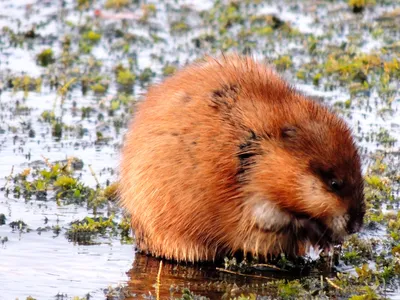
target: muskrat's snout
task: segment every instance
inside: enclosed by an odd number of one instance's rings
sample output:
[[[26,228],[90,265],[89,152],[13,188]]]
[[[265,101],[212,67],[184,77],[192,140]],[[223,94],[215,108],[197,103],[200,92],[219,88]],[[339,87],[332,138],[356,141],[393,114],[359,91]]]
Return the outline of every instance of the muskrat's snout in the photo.
[[[351,196],[351,200],[347,209],[347,212],[343,215],[336,216],[332,218],[327,227],[332,231],[332,239],[334,243],[341,243],[346,236],[356,233],[360,231],[362,227],[366,208],[364,199],[363,186],[361,176],[359,176],[361,184],[358,184],[359,188],[354,190]]]
[[[349,220],[347,224],[346,230],[348,234],[353,234],[357,232],[362,228],[363,224],[363,219],[365,214],[366,206],[365,208],[364,196],[362,193],[361,196],[358,200],[358,205],[349,208],[349,216],[350,216]]]

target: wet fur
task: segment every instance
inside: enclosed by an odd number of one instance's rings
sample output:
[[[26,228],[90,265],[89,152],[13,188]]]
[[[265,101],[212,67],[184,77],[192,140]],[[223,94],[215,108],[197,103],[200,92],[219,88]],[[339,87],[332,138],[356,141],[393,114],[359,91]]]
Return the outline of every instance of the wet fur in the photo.
[[[264,256],[277,254],[282,251],[291,254],[303,254],[308,245],[321,244],[327,238],[326,227],[330,232],[330,238],[338,240],[349,231],[346,227],[359,228],[364,214],[360,160],[349,129],[341,119],[324,107],[300,94],[280,78],[273,70],[246,57],[229,56],[218,59],[210,58],[203,62],[189,66],[148,91],[145,101],[140,104],[126,137],[121,164],[121,203],[131,214],[138,247],[155,255],[171,259],[191,261],[208,260],[237,251]],[[342,196],[328,191],[324,177],[332,173],[348,183]]]

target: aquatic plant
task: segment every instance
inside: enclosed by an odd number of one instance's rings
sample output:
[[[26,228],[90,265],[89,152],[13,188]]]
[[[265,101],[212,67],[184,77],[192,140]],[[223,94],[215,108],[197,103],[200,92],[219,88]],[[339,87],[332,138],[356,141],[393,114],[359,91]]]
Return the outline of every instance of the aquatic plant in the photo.
[[[85,41],[91,44],[97,44],[100,40],[102,36],[100,33],[93,31],[89,31],[85,33],[84,32],[83,36],[82,36]]]
[[[90,86],[91,90],[95,93],[98,94],[102,94],[106,93],[106,92],[108,88],[108,86],[105,86],[100,83],[96,83],[96,84]]]
[[[273,62],[278,70],[283,70],[287,69],[291,67],[293,63],[291,58],[288,56],[285,55],[280,57]]]
[[[168,64],[164,66],[162,70],[164,76],[169,76],[176,72],[176,67],[169,64]]]
[[[6,218],[4,214],[2,213],[0,213],[0,226],[5,224],[6,220]]]
[[[117,83],[124,87],[128,89],[132,87],[135,82],[136,78],[136,75],[129,70],[130,69],[123,68],[117,71]]]
[[[190,26],[184,21],[176,21],[171,23],[170,28],[171,33],[177,33],[175,34],[184,33],[190,30]]]
[[[377,1],[373,0],[349,0],[348,3],[354,13],[360,13],[364,11],[365,7],[371,5],[375,5]]]
[[[46,67],[50,64],[54,63],[55,61],[53,50],[49,48],[44,50],[37,55],[37,63],[41,66]]]
[[[111,216],[108,218],[98,217],[96,218],[86,217],[82,220],[75,221],[71,223],[71,227],[67,230],[66,234],[69,240],[76,242],[80,244],[89,244],[93,243],[93,238],[99,235],[112,235],[116,234],[116,224],[113,220],[115,216]]]
[[[118,197],[118,183],[113,183],[109,185],[104,189],[104,197],[111,201],[116,201]]]
[[[33,91],[40,92],[42,85],[42,80],[40,77],[36,78],[28,76],[29,75],[23,75],[25,76],[10,78],[9,81],[9,86],[15,91],[23,91],[25,92],[25,96],[27,96],[29,91]]]
[[[56,120],[55,113],[52,111],[46,110],[42,112],[41,116],[41,120],[45,122],[50,123],[54,122]]]
[[[124,7],[126,7],[132,2],[129,0],[107,0],[105,3],[105,8],[110,9],[120,9]]]
[[[151,68],[146,68],[139,74],[138,78],[139,80],[142,84],[149,83],[154,76],[156,75],[152,70]]]

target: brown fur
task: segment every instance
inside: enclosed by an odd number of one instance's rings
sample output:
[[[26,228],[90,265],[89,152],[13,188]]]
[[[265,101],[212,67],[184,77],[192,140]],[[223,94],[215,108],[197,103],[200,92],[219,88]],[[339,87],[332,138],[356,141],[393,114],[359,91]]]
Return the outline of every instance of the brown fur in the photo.
[[[303,254],[309,244],[323,247],[341,240],[344,235],[359,229],[364,214],[363,185],[360,169],[360,160],[349,129],[341,119],[329,110],[295,91],[269,68],[247,57],[229,56],[218,59],[211,59],[189,66],[148,91],[145,101],[139,105],[134,119],[127,134],[122,154],[121,177],[121,203],[132,215],[132,225],[135,231],[138,247],[155,255],[172,259],[191,261],[208,260],[237,251],[265,256],[285,252],[289,254]],[[341,191],[334,191],[329,187],[332,178],[345,182]]]

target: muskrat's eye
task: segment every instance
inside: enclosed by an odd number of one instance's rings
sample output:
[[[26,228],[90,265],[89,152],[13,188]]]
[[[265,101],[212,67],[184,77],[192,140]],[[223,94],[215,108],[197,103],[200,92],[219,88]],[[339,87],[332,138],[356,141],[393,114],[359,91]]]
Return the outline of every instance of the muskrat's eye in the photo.
[[[329,182],[330,187],[335,191],[339,191],[341,190],[343,186],[343,182],[341,180],[335,179],[331,179]]]

